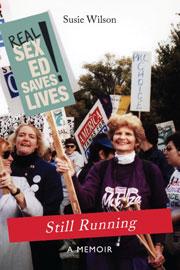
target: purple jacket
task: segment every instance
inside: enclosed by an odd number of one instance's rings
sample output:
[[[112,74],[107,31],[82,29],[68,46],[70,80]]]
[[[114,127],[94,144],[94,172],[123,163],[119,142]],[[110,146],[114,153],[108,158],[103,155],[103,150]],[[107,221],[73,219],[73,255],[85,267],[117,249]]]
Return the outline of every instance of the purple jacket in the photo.
[[[81,186],[76,177],[73,177],[75,187],[82,211],[90,212],[94,211],[98,212],[107,211],[113,211],[112,206],[114,203],[117,208],[121,206],[121,202],[120,198],[127,197],[130,204],[137,203],[141,203],[141,209],[152,209],[164,208],[166,207],[167,199],[166,193],[164,187],[164,181],[159,168],[154,164],[150,162],[148,163],[149,169],[149,175],[151,179],[151,184],[147,179],[143,165],[143,162],[138,156],[133,163],[125,165],[118,164],[115,158],[111,160],[98,162],[91,168],[86,178],[85,183]],[[122,242],[123,251],[128,249],[128,255],[130,256],[139,250],[142,249],[135,236],[130,237],[122,237]],[[162,242],[164,237],[163,235],[154,235],[154,242]],[[111,244],[113,244],[113,238],[106,238],[106,240],[110,239]],[[103,162],[107,162],[106,169],[103,165]],[[130,240],[131,244],[127,245]],[[124,252],[122,252],[123,255],[124,257]]]

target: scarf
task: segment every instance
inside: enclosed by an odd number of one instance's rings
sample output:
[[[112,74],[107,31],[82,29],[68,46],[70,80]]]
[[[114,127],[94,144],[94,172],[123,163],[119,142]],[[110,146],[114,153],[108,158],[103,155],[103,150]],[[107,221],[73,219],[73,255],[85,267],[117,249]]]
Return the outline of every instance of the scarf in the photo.
[[[120,164],[124,164],[122,165],[127,164],[129,164],[133,162],[135,158],[135,151],[134,151],[129,154],[122,155],[115,153],[115,157],[117,160],[119,165]]]

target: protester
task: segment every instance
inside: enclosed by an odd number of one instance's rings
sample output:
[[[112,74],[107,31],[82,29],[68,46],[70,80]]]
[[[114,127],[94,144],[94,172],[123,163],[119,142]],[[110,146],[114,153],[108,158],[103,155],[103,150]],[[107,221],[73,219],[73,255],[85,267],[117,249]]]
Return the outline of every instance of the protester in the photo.
[[[144,137],[144,133],[141,122],[137,117],[130,114],[125,115],[114,115],[108,120],[109,135],[115,150],[115,158],[109,160],[106,169],[102,168],[105,161],[101,161],[95,164],[90,170],[86,178],[84,185],[80,185],[72,167],[70,162],[66,156],[64,159],[57,159],[57,169],[60,173],[69,171],[73,176],[74,184],[82,211],[86,211],[95,207],[97,212],[106,211],[113,211],[116,209],[122,209],[123,205],[122,199],[126,199],[129,206],[136,204],[140,205],[142,209],[157,208],[165,208],[167,199],[165,191],[163,187],[163,177],[158,167],[154,164],[150,162],[143,162],[140,158],[136,156],[135,151],[141,141]],[[90,239],[92,246],[97,245],[101,246],[103,245],[112,247],[112,253],[89,253],[87,257],[87,269],[97,269],[114,270],[118,269],[125,270],[132,270],[139,269],[143,270],[151,269],[151,265],[156,268],[162,265],[164,261],[162,253],[162,242],[164,239],[164,235],[154,235],[153,238],[155,244],[156,254],[156,258],[148,257],[144,248],[137,239],[136,236],[122,237],[119,244],[117,237]]]
[[[77,147],[76,140],[72,137],[65,140],[65,152],[71,161],[73,167],[77,175],[79,174],[84,165],[84,161],[83,156],[77,151]],[[63,192],[64,198],[61,204],[60,209],[61,214],[65,214],[64,213],[68,214],[72,213],[69,197],[67,189],[63,176],[62,175],[62,180]]]
[[[169,183],[166,189],[169,201],[169,206],[173,208],[174,207],[180,207],[180,190],[179,192],[180,184],[180,132],[176,132],[170,136],[166,139],[166,146],[164,150],[165,159],[166,158],[168,163],[174,167],[174,171],[172,175],[171,176]]]
[[[71,161],[73,167],[77,175],[79,174],[84,165],[84,161],[83,157],[77,150],[77,145],[76,141],[73,137],[69,137],[71,138],[66,139],[64,145],[65,143],[65,152]],[[66,185],[64,179],[63,175],[62,177],[62,182],[63,192],[64,198],[60,206],[60,213],[63,214],[71,214],[73,213],[69,198],[69,196]],[[70,239],[66,240],[64,240],[64,242],[61,248],[60,249],[61,254],[65,251],[70,247],[74,247],[76,246],[76,242],[74,240]]]
[[[43,205],[43,215],[54,215],[59,214],[60,203],[61,203],[63,196],[61,178],[57,172],[55,167],[41,158],[44,152],[44,146],[42,138],[42,133],[38,129],[31,125],[26,124],[22,124],[16,129],[13,140],[14,148],[14,155],[13,153],[14,160],[12,164],[12,175],[17,176],[25,176],[31,188],[35,193],[36,196]],[[31,245],[34,269],[35,270],[48,269],[59,270],[61,266],[58,249],[59,249],[59,241],[43,241],[41,242],[32,242]]]
[[[166,240],[166,259],[167,257],[166,268],[168,270],[176,270],[180,269],[180,132],[175,132],[175,133],[169,136],[166,140],[166,146],[164,150],[164,153],[168,163],[174,167],[174,171],[166,188],[166,190],[168,197],[169,201],[168,205],[172,210],[172,219],[174,227],[174,233],[172,234],[167,235]]]
[[[69,138],[65,140],[65,152],[66,154],[70,159],[77,174],[80,172],[84,165],[84,160],[82,155],[77,151],[77,147],[76,140],[73,138]]]
[[[139,157],[143,159],[151,161],[158,165],[161,171],[164,178],[165,184],[166,187],[167,185],[170,177],[173,171],[173,167],[167,163],[167,162],[162,151],[158,149],[157,145],[158,141],[158,130],[155,124],[149,123],[145,123],[147,124],[143,124],[143,126],[145,133],[145,137],[142,141],[140,145],[141,152],[140,150],[139,155]]]
[[[99,133],[94,137],[89,149],[89,153],[88,160],[87,164],[83,167],[78,176],[78,179],[81,184],[84,184],[87,175],[92,166],[97,162],[101,160],[108,160],[114,157],[114,152],[115,152],[112,144],[109,138],[108,137],[107,133]],[[82,253],[81,255],[80,253],[79,266],[79,270],[85,270],[86,268],[86,253]],[[89,244],[89,239],[81,239],[81,241],[79,241],[78,245],[84,246],[88,246]],[[104,163],[104,170],[105,168],[107,163]],[[93,212],[93,209],[90,211]]]
[[[13,160],[11,153],[12,149],[10,144],[6,141],[0,137],[0,157],[2,164],[4,168],[0,173],[0,270],[33,270],[30,246],[28,242],[10,243],[9,241],[7,225],[7,219],[13,217],[37,216],[43,214],[43,209],[41,204],[36,198],[27,181],[24,177],[10,177],[11,170],[10,166]],[[3,194],[4,189],[6,189],[8,193]]]
[[[91,167],[97,162],[101,160],[108,160],[114,157],[114,149],[112,144],[106,133],[101,133],[97,135],[96,136],[93,140],[90,146],[89,151],[88,161],[85,165],[80,172],[78,176],[78,179],[82,185],[85,180],[86,176],[88,173]]]

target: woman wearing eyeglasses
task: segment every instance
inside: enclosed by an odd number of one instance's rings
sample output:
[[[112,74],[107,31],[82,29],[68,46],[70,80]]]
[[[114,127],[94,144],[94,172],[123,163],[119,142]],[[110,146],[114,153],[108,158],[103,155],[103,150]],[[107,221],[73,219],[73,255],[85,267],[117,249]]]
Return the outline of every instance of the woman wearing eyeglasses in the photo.
[[[34,192],[37,199],[42,203],[43,209],[43,215],[54,215],[59,214],[60,203],[61,203],[63,196],[62,190],[61,179],[60,175],[56,171],[56,167],[42,159],[43,154],[45,149],[44,145],[41,131],[32,125],[25,124],[21,124],[16,130],[12,141],[14,148],[12,167],[12,175],[19,176],[25,176],[31,188]],[[61,261],[59,257],[59,241],[36,241],[31,243],[32,254],[33,260],[33,265],[35,270],[48,270],[52,268],[54,270],[59,270],[61,267]]]
[[[124,115],[115,115],[111,116],[108,122],[109,132],[109,136],[115,150],[115,157],[107,161],[100,161],[92,166],[86,177],[84,184],[81,185],[70,167],[70,163],[63,160],[57,159],[57,170],[60,172],[65,172],[68,170],[73,176],[74,184],[82,211],[88,211],[94,208],[96,212],[108,212],[117,210],[123,210],[123,199],[126,199],[128,208],[134,205],[140,205],[141,209],[160,208],[166,207],[166,195],[163,186],[163,180],[162,175],[158,167],[154,164],[150,162],[146,163],[146,171],[144,162],[136,155],[135,151],[144,137],[144,132],[141,121],[135,116],[131,114]],[[147,270],[161,266],[164,261],[162,253],[162,242],[164,238],[162,235],[154,235],[154,240],[157,257],[154,259],[148,256],[145,250],[135,236],[127,236],[119,238],[115,237],[109,238],[89,239],[89,246],[110,246],[112,249],[112,253],[91,253],[87,255],[87,269],[120,270]],[[106,168],[102,165],[107,162]]]
[[[167,270],[176,270],[180,269],[180,132],[175,132],[175,133],[169,136],[166,140],[166,146],[164,150],[164,154],[169,164],[173,166],[175,170],[174,171],[170,178],[169,183],[166,188],[167,195],[169,200],[168,206],[172,209],[172,219],[174,227],[174,234],[169,234],[166,238],[167,264],[166,266]]]
[[[84,165],[84,161],[83,157],[77,150],[77,145],[76,140],[72,137],[66,139],[64,144],[65,146],[65,152],[71,161],[71,163],[76,173],[76,175],[78,175],[82,169]],[[60,206],[60,213],[63,214],[72,214],[72,210],[71,206],[67,189],[63,176],[62,175],[62,179],[63,193],[64,197],[62,202]],[[75,245],[75,244],[74,240],[65,240],[63,245],[60,250],[61,251],[67,250],[69,246],[71,246]]]
[[[65,140],[65,152],[68,157],[69,157],[72,162],[74,168],[77,174],[80,172],[84,165],[84,160],[82,155],[77,151],[77,147],[76,142],[74,138],[69,138]]]
[[[79,174],[84,165],[84,160],[82,156],[77,150],[77,146],[76,141],[75,139],[70,137],[71,138],[66,139],[64,144],[65,146],[65,152],[71,161],[71,163],[77,175]],[[72,209],[70,203],[66,185],[64,179],[62,175],[62,179],[63,193],[64,197],[60,207],[60,210],[61,214],[62,214],[67,213],[65,214],[70,214],[72,213]]]
[[[34,194],[31,190],[29,185],[24,177],[10,177],[11,169],[10,167],[13,160],[11,153],[11,146],[8,142],[1,138],[0,139],[0,161],[1,165],[0,176],[0,269],[3,270],[33,270],[30,246],[28,242],[16,243],[9,243],[9,240],[7,226],[7,219],[11,217],[38,216],[42,215],[43,211],[42,205],[36,198]]]

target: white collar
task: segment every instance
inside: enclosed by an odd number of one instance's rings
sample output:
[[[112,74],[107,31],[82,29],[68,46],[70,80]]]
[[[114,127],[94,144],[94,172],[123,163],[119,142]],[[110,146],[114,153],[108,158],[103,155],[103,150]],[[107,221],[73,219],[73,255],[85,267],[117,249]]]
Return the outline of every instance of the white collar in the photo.
[[[133,162],[135,158],[135,151],[131,152],[130,154],[122,155],[115,153],[115,157],[118,161],[118,164],[124,164],[122,165],[127,164],[129,164]]]

